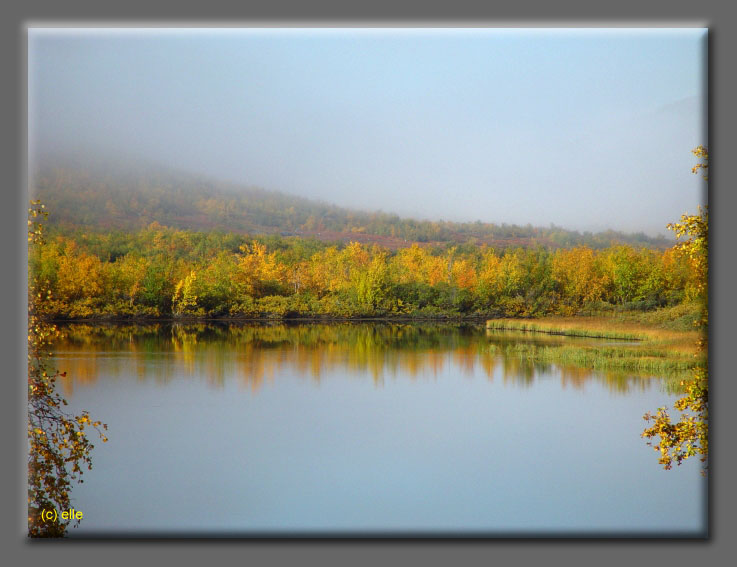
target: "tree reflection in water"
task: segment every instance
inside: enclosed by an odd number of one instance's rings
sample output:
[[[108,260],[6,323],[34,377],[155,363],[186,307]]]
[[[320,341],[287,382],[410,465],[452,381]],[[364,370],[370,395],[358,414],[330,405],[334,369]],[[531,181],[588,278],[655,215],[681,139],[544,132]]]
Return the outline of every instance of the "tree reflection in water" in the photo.
[[[190,324],[164,323],[145,325],[104,325],[70,324],[64,327],[56,346],[64,367],[74,378],[74,382],[64,381],[65,394],[72,395],[74,384],[94,383],[100,374],[99,366],[103,357],[106,376],[117,376],[133,357],[138,377],[164,383],[182,376],[203,375],[215,387],[221,387],[229,377],[238,376],[246,386],[255,391],[287,370],[319,382],[322,377],[340,369],[352,376],[368,373],[379,387],[388,378],[406,375],[412,380],[436,378],[449,362],[469,377],[480,368],[490,381],[499,376],[506,383],[522,386],[530,386],[542,375],[555,371],[564,386],[581,389],[592,380],[605,384],[612,392],[625,393],[633,389],[644,390],[651,386],[653,376],[646,373],[609,371],[595,372],[588,368],[540,361],[519,354],[527,351],[518,347],[522,343],[532,349],[540,346],[555,347],[562,339],[553,337],[520,337],[519,333],[486,333],[482,326],[471,324],[361,323],[304,324]],[[581,339],[582,343],[591,343],[592,339]]]

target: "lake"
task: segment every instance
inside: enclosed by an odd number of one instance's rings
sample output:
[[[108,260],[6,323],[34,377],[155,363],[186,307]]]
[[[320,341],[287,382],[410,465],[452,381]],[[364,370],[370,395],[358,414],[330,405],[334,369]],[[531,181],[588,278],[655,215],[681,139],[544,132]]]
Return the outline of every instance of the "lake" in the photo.
[[[492,346],[523,341],[591,341],[595,340],[492,332],[473,324],[391,324],[385,323],[230,325],[164,323],[144,326],[72,325],[61,327],[65,335],[53,346],[53,365],[69,375],[58,382],[71,411],[89,410],[92,417],[108,424],[109,443],[95,442],[93,467],[73,489],[73,506],[85,514],[79,528],[70,528],[69,536],[436,536],[705,537],[707,526],[707,481],[696,458],[666,472],[657,462],[657,455],[639,435],[647,424],[641,416],[662,406],[672,407],[678,396],[660,377],[597,373],[579,368],[533,363],[503,355]]]

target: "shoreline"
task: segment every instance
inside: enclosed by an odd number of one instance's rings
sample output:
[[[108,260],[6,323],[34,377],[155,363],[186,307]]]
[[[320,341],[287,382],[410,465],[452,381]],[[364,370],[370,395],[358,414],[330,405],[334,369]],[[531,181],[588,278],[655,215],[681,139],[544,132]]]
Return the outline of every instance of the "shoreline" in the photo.
[[[56,324],[63,323],[91,323],[95,324],[114,323],[201,323],[205,322],[220,323],[252,322],[281,323],[298,322],[305,323],[380,322],[461,322],[470,321],[484,323],[490,319],[489,314],[483,315],[451,315],[429,316],[359,316],[351,317],[329,316],[301,316],[297,317],[268,315],[258,316],[225,316],[219,317],[203,316],[125,316],[75,318],[49,317],[41,317],[44,321]]]

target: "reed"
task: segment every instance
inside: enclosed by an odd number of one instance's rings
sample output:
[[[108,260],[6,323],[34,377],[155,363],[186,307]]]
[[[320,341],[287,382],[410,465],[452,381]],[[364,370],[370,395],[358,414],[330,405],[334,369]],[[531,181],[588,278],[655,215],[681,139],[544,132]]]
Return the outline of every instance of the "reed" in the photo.
[[[696,342],[699,333],[695,330],[675,330],[656,324],[649,324],[606,317],[548,317],[539,319],[492,319],[487,321],[487,328],[498,330],[512,330],[584,337],[665,342]]]
[[[662,376],[676,376],[687,373],[701,364],[700,360],[693,357],[661,350],[642,350],[623,347],[611,347],[605,348],[573,346],[554,346],[519,343],[512,345],[490,345],[490,351],[495,354],[530,360],[534,362],[542,362],[584,367],[600,371],[619,371]]]
[[[620,341],[621,345],[614,342],[570,345],[564,344],[540,344],[521,342],[490,345],[492,352],[534,361],[590,368],[599,371],[619,371],[658,376],[677,377],[688,373],[695,368],[705,364],[705,354],[698,351],[695,345],[698,335],[697,331],[680,331],[634,322],[615,321],[607,317],[583,317],[567,318],[558,317],[535,320],[497,319],[488,321],[486,325],[492,339],[496,332],[509,331]]]
[[[644,340],[648,337],[642,333],[624,331],[617,329],[587,328],[583,326],[570,324],[565,321],[547,321],[533,320],[533,321],[509,319],[495,319],[487,321],[486,328],[493,330],[508,330],[530,332],[544,333],[554,335],[630,340]]]

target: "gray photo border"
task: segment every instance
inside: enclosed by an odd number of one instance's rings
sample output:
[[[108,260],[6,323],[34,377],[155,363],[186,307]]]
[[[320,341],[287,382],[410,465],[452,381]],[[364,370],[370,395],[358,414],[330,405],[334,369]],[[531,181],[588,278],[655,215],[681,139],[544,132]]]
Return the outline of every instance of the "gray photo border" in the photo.
[[[233,561],[253,563],[375,564],[386,559],[443,565],[452,561],[520,563],[539,561],[567,564],[620,564],[624,561],[669,563],[673,565],[720,562],[732,551],[731,522],[736,505],[730,474],[735,456],[726,441],[736,419],[725,401],[733,399],[734,387],[725,358],[732,343],[728,326],[734,307],[729,284],[734,278],[731,246],[733,225],[728,216],[734,208],[735,194],[727,187],[735,161],[728,157],[736,144],[730,135],[735,120],[733,54],[737,52],[734,10],[729,4],[713,1],[658,0],[644,3],[631,0],[598,4],[577,0],[563,0],[553,3],[539,0],[500,6],[454,2],[365,3],[315,2],[279,6],[214,2],[115,3],[105,7],[88,0],[60,2],[36,1],[3,8],[2,58],[5,77],[2,106],[5,128],[2,157],[7,176],[2,210],[3,290],[2,360],[7,361],[3,398],[3,445],[9,452],[1,466],[8,507],[2,515],[3,556],[10,554],[14,565],[73,561],[76,565],[123,564],[142,559],[180,564]],[[654,540],[609,540],[359,541],[129,541],[28,542],[25,536],[25,496],[24,389],[20,377],[25,371],[25,298],[27,261],[25,234],[26,197],[25,182],[26,114],[26,27],[31,25],[135,26],[420,26],[621,27],[709,27],[709,145],[713,163],[710,170],[711,262],[710,289],[711,298],[710,361],[712,372],[712,422],[709,491],[709,538],[705,541]]]

